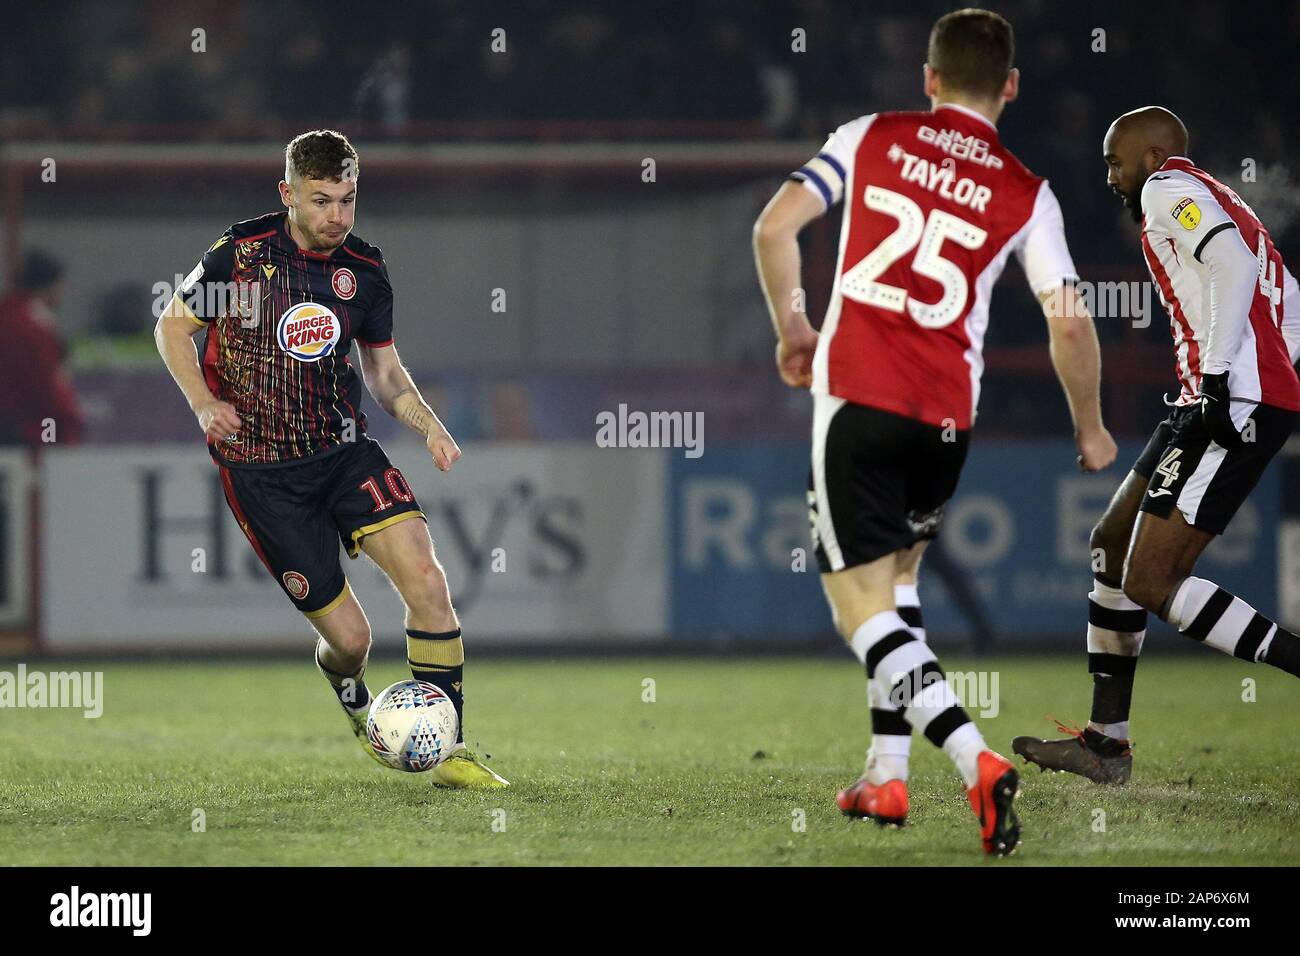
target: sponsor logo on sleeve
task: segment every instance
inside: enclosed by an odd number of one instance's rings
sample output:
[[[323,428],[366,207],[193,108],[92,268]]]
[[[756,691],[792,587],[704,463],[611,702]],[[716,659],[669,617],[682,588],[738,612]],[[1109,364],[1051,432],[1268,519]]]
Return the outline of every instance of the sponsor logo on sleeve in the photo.
[[[1178,201],[1171,211],[1171,215],[1187,230],[1195,230],[1201,221],[1201,212],[1195,202],[1189,197],[1184,197]]]

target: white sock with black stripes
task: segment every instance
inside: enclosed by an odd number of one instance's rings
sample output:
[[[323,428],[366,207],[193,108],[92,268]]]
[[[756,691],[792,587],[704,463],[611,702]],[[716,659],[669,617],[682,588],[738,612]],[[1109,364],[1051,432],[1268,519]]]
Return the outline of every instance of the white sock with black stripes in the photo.
[[[898,613],[918,640],[925,642],[927,638],[919,600],[918,588],[916,584],[896,584],[894,588],[895,603]]]
[[[1089,726],[1095,731],[1119,741],[1129,741],[1129,715],[1136,664],[1145,636],[1147,612],[1125,596],[1122,590],[1095,579],[1093,590],[1089,594],[1089,620],[1087,632],[1088,667],[1094,681],[1093,700]]]
[[[865,776],[871,784],[878,786],[892,779],[908,780],[912,728],[892,702],[875,690],[872,682],[867,683],[872,726],[872,741],[867,754]],[[925,641],[925,633],[916,585],[895,585],[894,593],[897,612],[918,640]]]
[[[869,681],[867,686],[872,728],[872,737],[865,764],[865,776],[872,785],[879,786],[892,779],[907,780],[909,776],[909,764],[911,740],[911,727],[895,707],[886,700],[881,700],[874,684]]]
[[[853,635],[851,645],[866,669],[873,700],[885,700],[892,704],[911,728],[921,732],[952,758],[969,789],[978,781],[978,754],[987,748],[980,733],[959,703],[932,650],[914,635],[896,610],[878,612],[861,625]]]
[[[1275,638],[1288,632],[1280,632],[1277,625],[1260,614],[1250,605],[1209,581],[1195,577],[1187,577],[1177,589],[1170,604],[1168,621],[1189,637],[1230,655],[1252,662],[1264,661]]]
[[[909,775],[908,763],[910,755],[911,727],[886,695],[882,695],[869,680],[867,690],[873,737],[867,753],[864,775],[870,784],[879,786],[891,779],[907,780]],[[857,636],[863,631],[860,627],[850,644],[860,662],[865,666],[867,647]]]

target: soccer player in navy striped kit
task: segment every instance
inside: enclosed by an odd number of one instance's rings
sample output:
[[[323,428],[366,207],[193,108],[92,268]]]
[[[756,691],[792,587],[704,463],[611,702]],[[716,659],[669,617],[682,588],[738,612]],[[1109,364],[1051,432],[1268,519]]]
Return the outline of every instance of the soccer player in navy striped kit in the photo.
[[[437,469],[448,472],[461,455],[458,445],[423,398],[399,359],[393,339],[393,292],[381,251],[352,234],[359,169],[357,152],[344,135],[318,129],[298,136],[286,147],[285,177],[278,187],[285,210],[235,224],[210,247],[159,319],[155,334],[160,353],[204,430],[230,508],[259,558],[293,604],[317,630],[316,664],[334,690],[360,743],[374,757],[365,729],[372,696],[363,678],[371,642],[370,625],[341,568],[340,543],[354,560],[362,551],[383,570],[405,602],[408,661],[414,678],[439,686],[463,716],[463,645],[460,624],[419,503],[402,473],[368,435],[361,405],[362,381],[381,407],[421,436]],[[501,787],[509,785],[465,747],[462,727],[446,758],[431,771],[436,783],[451,787]],[[354,340],[359,345],[360,379],[347,356]],[[201,365],[192,339],[204,334]]]

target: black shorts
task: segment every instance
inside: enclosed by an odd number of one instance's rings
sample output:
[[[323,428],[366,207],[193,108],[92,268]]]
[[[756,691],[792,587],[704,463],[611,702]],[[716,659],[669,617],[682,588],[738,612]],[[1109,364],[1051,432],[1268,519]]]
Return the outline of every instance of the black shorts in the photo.
[[[969,431],[943,428],[827,395],[815,395],[812,460],[808,496],[816,560],[823,574],[867,563],[937,536],[944,506],[954,493],[969,447]]]
[[[1253,430],[1253,439],[1228,450],[1211,439],[1204,426],[1200,403],[1178,407],[1157,429],[1131,470],[1149,481],[1139,510],[1168,519],[1175,505],[1190,525],[1214,534],[1221,534],[1260,479],[1269,462],[1289,438],[1298,413],[1270,406],[1233,402],[1233,418],[1244,434]]]
[[[406,480],[374,439],[363,438],[300,464],[239,467],[219,466],[227,504],[261,560],[297,608],[309,617],[319,617],[334,609],[349,592],[339,556],[340,541],[352,559],[359,555],[361,538],[404,519],[424,516]]]

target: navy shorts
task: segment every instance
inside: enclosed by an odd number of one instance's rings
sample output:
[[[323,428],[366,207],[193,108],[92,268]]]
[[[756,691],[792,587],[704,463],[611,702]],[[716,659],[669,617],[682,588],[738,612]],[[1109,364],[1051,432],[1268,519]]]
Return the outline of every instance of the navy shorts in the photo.
[[[401,471],[393,466],[378,442],[366,437],[298,464],[263,466],[219,466],[227,504],[261,560],[296,607],[309,617],[323,616],[341,603],[348,592],[339,552],[340,542],[351,559],[359,555],[361,538],[405,519],[425,517]]]

